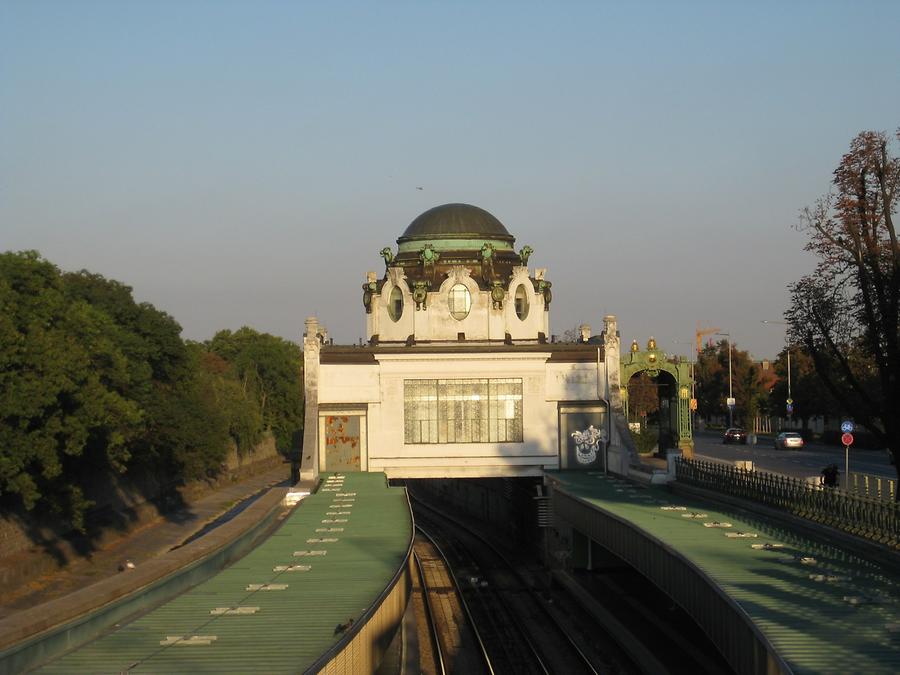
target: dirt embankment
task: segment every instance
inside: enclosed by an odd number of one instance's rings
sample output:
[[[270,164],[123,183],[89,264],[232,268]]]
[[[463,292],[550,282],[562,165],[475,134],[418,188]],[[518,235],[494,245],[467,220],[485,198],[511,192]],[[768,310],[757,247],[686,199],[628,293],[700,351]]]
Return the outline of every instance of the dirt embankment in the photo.
[[[0,595],[7,598],[32,592],[43,577],[67,570],[72,565],[89,561],[124,538],[139,536],[142,530],[168,518],[179,518],[195,502],[216,491],[270,470],[283,464],[285,459],[277,452],[273,438],[267,438],[249,455],[240,458],[233,449],[229,454],[218,475],[212,478],[188,483],[166,491],[150,476],[128,480],[108,477],[98,479],[98,487],[92,498],[97,504],[89,515],[87,533],[83,535],[60,529],[50,518],[38,519],[27,513],[9,513],[0,515]]]

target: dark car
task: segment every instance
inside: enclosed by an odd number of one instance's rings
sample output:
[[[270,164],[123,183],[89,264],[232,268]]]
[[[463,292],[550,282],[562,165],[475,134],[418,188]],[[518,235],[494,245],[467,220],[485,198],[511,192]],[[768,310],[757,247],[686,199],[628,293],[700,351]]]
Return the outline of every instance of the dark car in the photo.
[[[746,444],[747,442],[747,431],[741,428],[730,428],[725,431],[723,438],[723,444],[735,443]]]

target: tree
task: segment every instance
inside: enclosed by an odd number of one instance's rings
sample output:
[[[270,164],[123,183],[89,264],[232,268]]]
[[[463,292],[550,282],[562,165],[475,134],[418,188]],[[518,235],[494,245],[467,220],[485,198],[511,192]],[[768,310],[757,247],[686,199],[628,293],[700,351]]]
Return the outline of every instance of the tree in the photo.
[[[791,348],[791,397],[793,401],[793,417],[800,420],[805,429],[810,419],[819,416],[825,417],[837,414],[837,409],[833,398],[825,387],[817,373],[812,359],[803,348],[795,346]],[[773,366],[778,379],[771,388],[771,415],[786,416],[786,404],[788,396],[787,381],[787,348],[779,354]]]
[[[727,415],[726,401],[729,390],[729,346],[727,340],[721,340],[716,345],[705,347],[698,356],[694,371],[696,383],[695,387],[699,410],[704,416],[717,415]],[[760,411],[767,407],[767,392],[765,372],[751,358],[749,352],[738,349],[733,342],[731,348],[731,390],[736,401],[734,420],[749,426]]]
[[[644,371],[631,378],[627,385],[628,395],[628,408],[630,421],[639,421],[645,424],[647,416],[659,410],[659,394],[657,382]]]
[[[279,450],[286,453],[290,450],[293,434],[303,426],[303,403],[300,386],[301,351],[298,345],[278,337],[244,327],[235,332],[222,330],[205,344],[209,352],[220,357],[229,363],[244,395],[253,398],[258,405],[264,428],[271,431],[275,437]]]
[[[74,302],[86,302],[110,318],[111,327],[109,334],[125,357],[130,376],[123,393],[140,406],[144,414],[140,432],[130,443],[131,468],[154,474],[162,489],[171,490],[179,483],[209,476],[218,470],[227,450],[227,420],[216,404],[208,381],[203,374],[199,356],[191,352],[180,336],[181,327],[171,316],[147,303],[135,303],[131,286],[82,270],[62,275],[65,294]]]
[[[127,395],[135,374],[119,342],[119,329],[106,313],[82,300],[68,297],[60,271],[33,251],[0,254],[0,460],[0,496],[17,498],[28,511],[40,504],[63,521],[83,530],[85,510],[92,504],[85,494],[83,479],[99,471],[125,472],[132,455],[130,444],[140,432],[143,415],[141,407]]]
[[[61,523],[84,532],[86,511],[123,475],[137,479],[151,475],[163,489],[172,489],[178,482],[203,477],[218,470],[228,448],[229,422],[216,400],[214,386],[200,365],[200,359],[180,338],[181,327],[170,317],[146,303],[135,303],[129,286],[87,272],[63,273],[35,251],[0,254],[0,498],[4,507],[21,507],[51,515]],[[256,433],[262,425],[255,403],[250,404],[256,416]],[[145,485],[157,497],[156,487]]]
[[[891,155],[887,133],[867,131],[857,136],[833,173],[833,190],[802,212],[798,228],[809,236],[806,248],[820,259],[815,272],[790,285],[791,305],[786,314],[791,341],[802,345],[813,361],[819,377],[844,411],[864,426],[891,451],[900,473],[900,288],[900,247],[893,219],[897,209],[900,180],[900,157]]]

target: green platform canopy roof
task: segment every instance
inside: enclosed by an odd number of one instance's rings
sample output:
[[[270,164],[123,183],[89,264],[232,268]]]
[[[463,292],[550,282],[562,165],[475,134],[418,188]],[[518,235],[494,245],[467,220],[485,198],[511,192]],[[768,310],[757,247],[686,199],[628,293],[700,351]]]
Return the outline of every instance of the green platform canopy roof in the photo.
[[[37,672],[73,675],[80,673],[157,673],[198,675],[202,673],[301,673],[343,638],[337,627],[359,619],[386,588],[406,558],[412,535],[412,526],[405,489],[388,487],[383,473],[347,473],[338,480],[335,474],[323,474],[324,487],[301,503],[271,537],[240,560],[192,590],[104,636],[51,662]]]
[[[689,560],[740,606],[794,673],[900,673],[900,569],[889,568],[851,554],[837,545],[828,545],[754,514],[676,495],[663,488],[641,486],[622,480],[586,472],[549,472],[555,488],[596,509],[623,520]],[[754,544],[776,543],[779,547],[768,550],[753,548]],[[706,527],[704,523],[731,523],[731,527]],[[733,533],[757,534],[756,538],[734,537]],[[685,506],[685,511],[666,509]],[[689,517],[701,513],[707,517]]]

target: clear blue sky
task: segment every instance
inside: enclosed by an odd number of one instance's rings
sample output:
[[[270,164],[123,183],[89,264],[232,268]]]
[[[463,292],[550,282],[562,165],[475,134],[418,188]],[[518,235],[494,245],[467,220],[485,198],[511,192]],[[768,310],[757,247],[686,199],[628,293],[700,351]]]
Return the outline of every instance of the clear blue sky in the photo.
[[[246,324],[297,341],[306,315],[317,314],[339,342],[355,342],[365,331],[360,287],[367,270],[384,270],[379,252],[425,209],[447,202],[473,202],[498,216],[554,282],[553,333],[586,321],[599,330],[604,313],[618,314],[623,342],[655,335],[661,348],[686,354],[697,322],[720,327],[757,356],[773,356],[783,345],[783,330],[759,322],[780,318],[789,298],[785,286],[813,268],[795,226],[798,210],[828,190],[831,173],[854,135],[864,129],[894,131],[900,123],[900,2],[320,2],[116,2],[1,0],[0,5],[0,250],[36,249],[64,269],[88,269],[133,285],[136,297],[171,313],[194,340]]]

